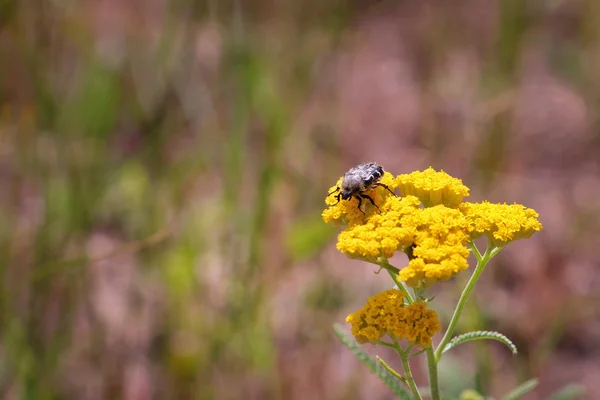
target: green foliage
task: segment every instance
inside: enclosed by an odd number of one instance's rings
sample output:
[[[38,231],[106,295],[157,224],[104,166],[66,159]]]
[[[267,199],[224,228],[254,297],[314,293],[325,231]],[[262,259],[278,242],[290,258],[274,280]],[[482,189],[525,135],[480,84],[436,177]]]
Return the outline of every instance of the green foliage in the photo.
[[[551,395],[547,400],[569,400],[584,399],[586,393],[585,389],[582,385],[576,384],[570,384],[560,389]]]
[[[62,111],[60,126],[71,134],[76,135],[82,134],[86,137],[98,139],[97,146],[101,147],[113,132],[116,123],[121,94],[121,89],[119,85],[119,71],[108,67],[97,60],[93,60],[82,68],[82,76],[67,100]]]
[[[475,331],[462,334],[453,338],[443,350],[445,352],[463,343],[475,340],[486,340],[484,339],[494,340],[498,341],[504,344],[510,349],[513,354],[517,354],[517,349],[515,345],[506,336],[501,334],[497,332],[489,331]]]
[[[286,247],[295,260],[303,260],[315,255],[326,245],[335,233],[335,231],[330,225],[324,224],[320,216],[318,216],[304,218],[293,223],[288,230],[286,238]]]
[[[413,398],[398,382],[398,378],[394,377],[385,367],[385,366],[372,359],[356,342],[352,336],[345,332],[341,325],[335,323],[333,327],[336,334],[345,346],[365,365],[392,390],[392,392],[404,400],[409,400]]]
[[[516,400],[523,396],[535,388],[539,383],[537,379],[531,379],[521,384],[506,395],[501,400]]]

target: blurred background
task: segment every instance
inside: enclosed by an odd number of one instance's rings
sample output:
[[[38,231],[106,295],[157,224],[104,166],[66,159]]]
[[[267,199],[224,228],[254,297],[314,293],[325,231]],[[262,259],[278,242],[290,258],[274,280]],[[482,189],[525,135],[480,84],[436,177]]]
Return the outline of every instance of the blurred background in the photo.
[[[520,351],[516,357],[497,343],[466,344],[447,355],[440,368],[442,386],[451,397],[470,387],[498,397],[525,380],[538,376],[541,384],[526,399],[544,399],[571,383],[587,390],[580,398],[600,399],[600,108],[600,2],[593,0],[458,0],[450,2],[427,0],[378,1],[360,0],[0,0],[0,399],[392,399],[388,391],[336,338],[331,328],[390,282],[370,265],[350,260],[335,250],[336,230],[324,224],[320,217],[328,188],[349,168],[362,161],[376,161],[395,175],[429,167],[445,170],[471,187],[470,201],[518,202],[538,210],[545,231],[507,247],[488,267],[466,310],[458,330],[493,329],[510,336]],[[435,307],[446,324],[468,273],[438,287]],[[396,366],[396,359],[384,349],[364,347]],[[400,268],[406,259],[393,260]]]

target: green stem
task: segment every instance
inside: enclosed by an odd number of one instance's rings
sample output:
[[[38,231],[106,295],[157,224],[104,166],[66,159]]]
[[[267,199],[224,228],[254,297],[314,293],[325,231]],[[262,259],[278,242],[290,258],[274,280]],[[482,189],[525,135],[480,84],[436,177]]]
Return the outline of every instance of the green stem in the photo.
[[[435,362],[438,362],[445,347],[451,339],[452,335],[460,317],[465,304],[471,292],[489,260],[495,256],[502,248],[492,246],[491,242],[489,240],[485,254],[481,255],[473,243],[470,244],[472,248],[475,248],[474,252],[478,260],[477,265],[473,274],[467,283],[461,295],[448,327],[444,335],[435,352]]]
[[[405,378],[414,395],[415,399],[423,400],[414,380],[408,359],[407,355],[400,351],[398,354],[401,356],[403,366],[406,377]]]
[[[399,271],[399,269],[389,263],[388,259],[384,259],[376,264],[378,265],[386,270],[392,279],[393,281],[404,294],[406,299],[409,304],[411,304],[415,301],[413,296],[411,295],[406,286],[402,281],[398,281],[397,278]]]
[[[476,257],[478,262],[482,259],[482,256],[479,250],[475,244],[475,243],[471,241],[471,242],[468,243],[468,246]]]
[[[423,400],[414,380],[408,359],[408,353],[402,349],[397,340],[393,336],[392,338],[393,342],[395,346],[394,346],[396,353],[400,356],[405,374],[405,382],[411,389],[416,400]]]
[[[380,258],[381,261],[377,262],[376,264],[385,269],[389,272],[394,273],[392,274],[398,275],[400,271],[398,268],[389,263],[390,262],[386,259],[382,259]]]
[[[406,378],[405,378],[392,368],[382,359],[378,356],[376,358],[388,372],[404,383],[410,386]]]
[[[380,340],[376,343],[379,345],[385,346],[386,347],[395,348],[395,345],[381,340]]]
[[[430,395],[432,400],[440,400],[440,393],[438,380],[437,363],[436,357],[434,353],[433,348],[430,345],[426,350],[430,387]]]
[[[427,348],[425,348],[420,350],[413,353],[409,354],[409,358],[411,358],[419,355],[427,351]]]

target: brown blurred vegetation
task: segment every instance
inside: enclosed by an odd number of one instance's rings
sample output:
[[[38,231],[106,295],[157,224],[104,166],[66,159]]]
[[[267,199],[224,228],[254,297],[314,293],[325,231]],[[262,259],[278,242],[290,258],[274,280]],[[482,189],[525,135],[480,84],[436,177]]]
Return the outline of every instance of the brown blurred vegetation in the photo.
[[[330,327],[388,283],[365,264],[348,260],[334,249],[335,232],[319,220],[325,192],[345,170],[361,161],[376,160],[395,175],[432,166],[461,178],[471,189],[471,201],[519,202],[539,211],[545,230],[531,239],[512,244],[490,265],[471,302],[459,329],[497,329],[512,338],[521,352],[516,358],[495,343],[468,344],[452,353],[441,367],[442,387],[452,396],[471,386],[496,397],[528,378],[539,377],[540,385],[528,399],[541,399],[570,383],[582,384],[589,399],[600,398],[600,263],[600,2],[593,0],[320,1],[218,0],[0,0],[0,399],[390,399],[388,391],[335,338]],[[440,286],[435,303],[446,322],[466,276]]]

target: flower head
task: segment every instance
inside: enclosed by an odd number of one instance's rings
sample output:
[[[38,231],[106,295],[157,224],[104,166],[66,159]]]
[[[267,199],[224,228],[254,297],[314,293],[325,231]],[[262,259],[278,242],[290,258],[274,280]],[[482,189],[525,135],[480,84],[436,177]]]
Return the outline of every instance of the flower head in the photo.
[[[427,309],[425,302],[418,302],[405,306],[403,291],[392,289],[373,295],[361,309],[349,315],[346,319],[352,326],[352,333],[359,343],[367,343],[377,344],[385,334],[396,340],[406,339],[410,342],[422,347],[430,346],[432,336],[441,330],[439,320],[435,311]]]
[[[466,246],[470,238],[467,232],[468,222],[459,210],[440,205],[420,210],[417,221],[412,258],[406,267],[400,270],[398,279],[406,282],[410,287],[428,286],[438,281],[448,280],[461,271],[468,268],[467,259],[470,253]]]
[[[419,200],[413,196],[401,198],[390,196],[380,206],[381,212],[374,213],[367,218],[363,224],[353,224],[339,234],[337,248],[344,253],[353,258],[358,258],[370,261],[375,261],[379,258],[391,258],[396,251],[403,251],[412,245],[416,232],[415,218],[421,210]]]
[[[345,229],[338,236],[337,248],[348,256],[381,265],[383,260],[391,258],[398,251],[408,253],[409,263],[399,271],[397,279],[414,288],[426,287],[439,281],[447,280],[469,267],[467,260],[470,252],[466,245],[474,238],[486,234],[496,246],[500,247],[513,240],[530,237],[533,233],[542,229],[535,211],[518,204],[462,203],[463,198],[469,194],[469,190],[459,179],[451,177],[443,171],[437,172],[431,168],[395,177],[385,171],[380,181],[391,189],[399,188],[403,198],[395,196],[383,187],[376,187],[363,192],[372,199],[377,206],[362,200],[364,211],[358,208],[358,199],[340,200],[335,191],[341,187],[343,177],[331,189],[331,193],[325,200],[329,207],[323,211],[322,216],[325,221],[345,225]]]
[[[424,171],[416,171],[409,174],[404,174],[397,176],[396,180],[399,189],[402,196],[413,195],[419,198],[423,203],[425,207],[429,207],[437,205],[444,205],[448,207],[457,207],[462,201],[464,197],[469,196],[469,188],[463,185],[460,179],[452,177],[443,171],[438,172],[430,167]]]
[[[495,204],[485,201],[481,203],[465,203],[460,206],[460,210],[466,217],[468,221],[468,232],[472,238],[477,238],[485,233],[496,246],[503,246],[512,241],[531,237],[534,232],[542,230],[542,224],[538,221],[539,214],[534,210],[519,204]]]

